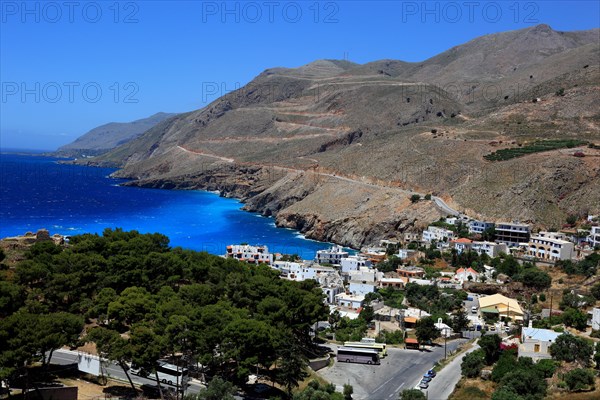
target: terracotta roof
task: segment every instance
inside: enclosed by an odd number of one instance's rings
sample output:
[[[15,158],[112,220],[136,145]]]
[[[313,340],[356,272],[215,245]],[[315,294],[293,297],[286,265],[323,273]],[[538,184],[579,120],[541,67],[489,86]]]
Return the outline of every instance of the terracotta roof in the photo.
[[[406,338],[405,341],[405,343],[413,344],[417,344],[419,343],[417,339],[411,338]]]
[[[460,238],[458,239],[450,241],[453,243],[464,243],[469,244],[473,242],[472,240],[465,238]]]
[[[417,322],[417,318],[413,317],[406,317],[405,316],[404,321],[410,323],[415,323]]]

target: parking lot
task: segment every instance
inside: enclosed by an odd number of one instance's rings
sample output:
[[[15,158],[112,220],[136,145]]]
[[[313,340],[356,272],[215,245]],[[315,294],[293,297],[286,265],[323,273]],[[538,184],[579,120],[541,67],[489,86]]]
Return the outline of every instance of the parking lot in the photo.
[[[353,399],[358,400],[380,400],[397,399],[399,391],[406,389],[413,388],[418,384],[422,377],[436,362],[444,357],[444,346],[428,347],[426,351],[398,349],[388,347],[388,356],[381,360],[381,365],[371,365],[335,362],[332,366],[317,371],[322,377],[338,386],[340,391],[344,384],[351,384],[354,390]],[[460,343],[464,343],[466,339],[448,341],[447,346],[448,352],[456,350]],[[434,378],[430,384],[435,385],[437,380]]]

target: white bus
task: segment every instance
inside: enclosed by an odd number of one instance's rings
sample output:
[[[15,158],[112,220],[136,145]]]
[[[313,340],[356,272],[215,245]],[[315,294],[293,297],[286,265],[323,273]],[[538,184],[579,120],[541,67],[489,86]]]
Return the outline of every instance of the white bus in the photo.
[[[180,391],[184,391],[187,387],[190,380],[188,370],[187,368],[181,367],[159,360],[156,367],[156,373],[161,384],[172,386],[173,388],[178,387]],[[149,373],[138,368],[132,367],[129,371],[134,375],[141,376],[151,380],[156,379],[156,374],[152,373]]]
[[[360,341],[362,342],[344,342],[344,346],[347,347],[357,348],[372,349],[376,349],[378,352],[380,357],[382,358],[387,356],[387,351],[386,344],[384,343],[367,343]]]
[[[337,354],[337,358],[338,362],[358,363],[369,364],[380,364],[380,360],[379,355],[376,349],[351,348],[343,346],[338,348]]]

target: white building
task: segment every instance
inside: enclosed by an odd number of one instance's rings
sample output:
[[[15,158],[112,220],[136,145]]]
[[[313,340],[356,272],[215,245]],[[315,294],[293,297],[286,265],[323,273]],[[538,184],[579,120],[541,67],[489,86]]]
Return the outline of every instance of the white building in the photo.
[[[349,292],[353,295],[359,296],[362,295],[363,297],[367,295],[366,294],[375,292],[377,287],[375,282],[361,281],[350,281],[348,288]]]
[[[600,226],[594,226],[592,227],[591,228],[590,233],[587,237],[587,241],[590,245],[591,247],[600,246]]]
[[[486,254],[491,258],[497,257],[501,253],[508,254],[508,246],[503,243],[499,243],[484,241],[474,241],[472,244],[472,250],[478,253],[479,255]]]
[[[371,261],[365,257],[359,256],[354,255],[341,259],[341,273],[348,273],[351,271],[358,271],[361,267],[365,267],[370,268],[372,265]]]
[[[425,230],[423,232],[422,236],[422,240],[430,243],[434,241],[441,242],[447,242],[454,239],[454,232],[450,230],[439,227],[434,226],[430,226]]]
[[[238,260],[256,264],[264,263],[270,265],[273,263],[273,254],[269,253],[267,246],[236,245],[231,245],[227,247],[225,258],[233,258]]]
[[[450,242],[454,249],[456,250],[457,254],[462,254],[460,253],[466,252],[468,253],[472,248],[473,241],[469,239],[465,238],[458,238],[460,239],[455,239]]]
[[[340,246],[335,245],[330,248],[323,250],[318,250],[316,256],[315,261],[318,263],[323,264],[325,263],[335,265],[340,265],[341,259],[348,257],[349,253]]]
[[[574,243],[567,241],[565,235],[557,232],[540,232],[532,237],[528,243],[527,254],[536,258],[547,261],[570,260],[575,255],[574,250]]]
[[[589,317],[588,325],[591,325],[593,331],[594,330],[600,330],[600,308],[598,308],[594,307],[591,311],[588,311],[588,319]]]
[[[363,306],[365,298],[364,295],[354,295],[343,293],[339,293],[335,297],[336,304],[340,307],[348,308],[353,310],[357,310]]]
[[[451,337],[454,333],[451,327],[446,324],[442,322],[442,318],[438,318],[438,322],[434,324],[436,328],[440,331],[441,335],[441,336],[446,338]]]
[[[488,229],[495,227],[494,223],[490,222],[474,220],[469,222],[469,233],[474,234],[481,234]]]
[[[479,280],[480,274],[476,271],[473,269],[469,267],[470,268],[459,268],[456,272],[454,279],[462,283],[466,281],[471,281],[476,282]]]
[[[557,338],[564,333],[555,332],[551,330],[546,329],[532,328],[530,322],[530,326],[522,328],[521,343],[519,346],[518,353],[519,357],[531,357],[535,363],[536,362],[541,359],[550,359],[549,347],[554,343],[555,343]]]
[[[401,259],[405,259],[413,257],[417,254],[418,250],[410,249],[399,249],[397,254],[396,255],[397,257]]]

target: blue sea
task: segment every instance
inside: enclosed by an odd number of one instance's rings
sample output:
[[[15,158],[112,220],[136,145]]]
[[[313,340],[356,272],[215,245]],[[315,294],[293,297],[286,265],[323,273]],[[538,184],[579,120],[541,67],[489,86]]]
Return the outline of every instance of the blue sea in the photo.
[[[217,254],[224,254],[226,245],[243,243],[267,245],[272,253],[298,254],[305,259],[313,259],[316,251],[330,246],[330,244],[306,239],[296,231],[276,227],[272,218],[268,218],[241,210],[242,204],[234,199],[222,198],[217,194],[201,191],[181,191],[137,188],[118,186],[126,180],[109,178],[114,169],[58,164],[59,159],[43,156],[0,153],[0,238],[24,234],[28,231],[34,232],[41,228],[48,229],[51,234],[73,235],[81,233],[101,233],[106,228],[120,227],[126,230],[137,230],[143,233],[159,232],[168,236],[172,245]]]

